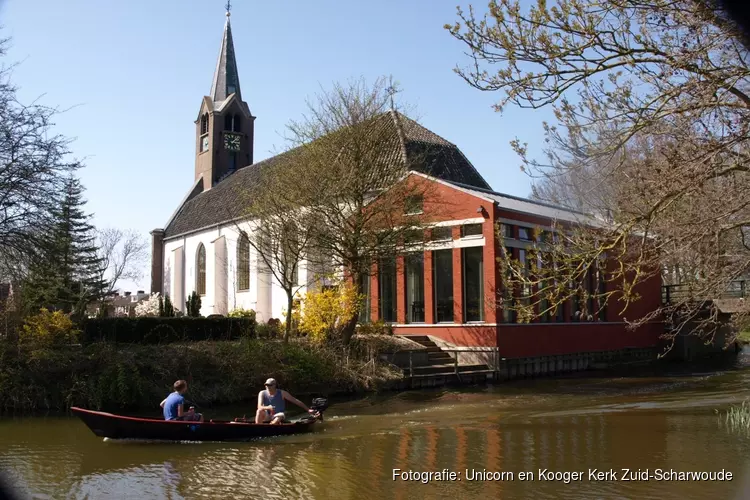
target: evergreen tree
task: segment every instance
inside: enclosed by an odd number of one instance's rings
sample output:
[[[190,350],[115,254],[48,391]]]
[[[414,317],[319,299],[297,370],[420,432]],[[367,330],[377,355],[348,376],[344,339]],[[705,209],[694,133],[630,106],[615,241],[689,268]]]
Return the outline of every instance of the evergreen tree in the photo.
[[[191,294],[186,302],[186,308],[187,316],[192,317],[200,317],[201,301],[200,297],[194,290]]]
[[[83,187],[78,179],[71,177],[66,180],[58,206],[51,211],[52,221],[48,234],[40,249],[40,256],[32,267],[29,286],[29,294],[33,304],[37,308],[42,307],[82,315],[87,305],[94,301],[102,300],[107,284],[102,278],[103,261],[97,254],[94,229],[90,222],[90,215],[84,213]]]
[[[167,293],[164,297],[164,316],[167,317],[174,317],[175,315],[174,307],[168,294]]]

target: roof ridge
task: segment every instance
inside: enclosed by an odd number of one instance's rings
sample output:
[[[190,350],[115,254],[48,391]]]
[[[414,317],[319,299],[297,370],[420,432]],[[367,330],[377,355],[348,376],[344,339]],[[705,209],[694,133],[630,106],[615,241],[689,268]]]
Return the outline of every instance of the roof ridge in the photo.
[[[400,122],[400,113],[392,108],[389,112],[394,122],[396,128],[397,134],[401,147],[401,155],[404,166],[408,166],[408,158],[406,146],[406,138],[402,126]]]

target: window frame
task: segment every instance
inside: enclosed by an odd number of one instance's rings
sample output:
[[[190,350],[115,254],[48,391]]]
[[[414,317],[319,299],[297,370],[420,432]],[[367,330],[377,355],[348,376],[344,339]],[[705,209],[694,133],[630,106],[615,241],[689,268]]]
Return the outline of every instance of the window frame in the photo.
[[[409,216],[416,215],[420,215],[424,213],[424,198],[422,194],[418,195],[410,195],[405,198],[404,203],[404,215]]]
[[[484,300],[485,293],[484,278],[484,247],[473,247],[461,248],[462,275],[462,297],[463,319],[464,323],[481,323],[485,321]],[[478,252],[480,257],[479,262],[480,275],[479,278],[479,303],[478,307],[479,315],[479,319],[469,319],[468,308],[467,277],[467,255],[471,252]]]
[[[245,292],[250,290],[250,248],[249,239],[246,233],[242,231],[238,239],[237,246],[237,288],[238,292]]]
[[[460,237],[463,239],[477,239],[483,237],[483,223],[473,223],[471,224],[465,224],[461,225],[460,230]],[[467,234],[467,228],[478,228],[480,233]]]
[[[198,295],[202,296],[206,296],[207,269],[206,271],[207,263],[207,255],[204,243],[200,243],[196,251],[196,275],[195,290]],[[201,257],[203,262],[201,267]]]
[[[535,240],[534,239],[533,228],[531,228],[524,226],[518,226],[518,240],[521,241],[531,242]],[[525,232],[527,236],[525,237],[522,236],[522,232]]]
[[[453,237],[452,226],[436,226],[431,228],[430,233],[430,242],[444,242],[453,241]],[[447,232],[446,237],[442,238],[436,238],[435,235],[436,230],[443,230]]]
[[[396,256],[391,257],[384,257],[379,260],[378,265],[378,319],[386,323],[396,323],[398,318],[397,297],[398,293],[397,280],[398,278]],[[389,311],[393,315],[393,319],[385,319],[384,298],[385,294],[383,292],[386,285],[383,280],[385,267],[384,262],[388,261],[388,269],[392,274],[392,278],[391,293],[392,291],[391,307]]]
[[[506,223],[501,223],[502,231],[501,231],[504,238],[509,239],[515,239],[515,232],[514,227],[516,227],[512,224]]]
[[[432,254],[433,270],[433,305],[434,323],[455,323],[455,313],[453,305],[454,305],[455,301],[453,285],[454,274],[453,265],[453,249],[447,249],[433,250]],[[450,264],[450,301],[450,320],[440,320],[440,301],[438,296],[440,289],[438,277],[438,254],[451,256],[448,260]],[[445,252],[445,254],[440,253]]]
[[[406,303],[406,317],[405,319],[407,324],[421,324],[426,323],[425,300],[424,267],[424,253],[415,253],[405,256],[404,261],[405,266],[404,281],[404,299]],[[422,300],[421,309],[421,320],[414,320],[414,303],[409,303],[410,293],[410,271],[416,260],[419,261],[421,269],[416,278],[421,288],[421,296]]]

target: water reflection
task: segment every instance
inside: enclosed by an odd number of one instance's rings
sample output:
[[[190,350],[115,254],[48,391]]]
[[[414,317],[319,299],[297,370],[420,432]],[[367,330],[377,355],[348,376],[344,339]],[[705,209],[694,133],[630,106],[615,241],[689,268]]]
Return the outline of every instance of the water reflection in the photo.
[[[522,498],[750,498],[750,439],[721,430],[713,411],[716,400],[737,400],[748,396],[748,371],[734,373],[675,380],[654,378],[635,382],[629,379],[549,381],[560,390],[520,391],[516,385],[492,390],[403,394],[371,403],[340,404],[338,416],[333,410],[320,433],[239,444],[147,444],[103,442],[74,419],[0,420],[0,467],[11,471],[16,483],[35,498],[222,498],[226,497],[277,498],[462,498],[469,495]],[[538,476],[539,469],[557,472],[584,471],[584,478],[589,468],[603,470],[673,468],[680,471],[713,471],[725,468],[736,476],[730,483],[690,482],[548,481]],[[422,482],[393,480],[393,469],[422,472],[447,469],[461,474],[462,481]],[[514,473],[513,481],[467,481],[466,470]],[[519,481],[520,472],[533,472],[534,481]]]

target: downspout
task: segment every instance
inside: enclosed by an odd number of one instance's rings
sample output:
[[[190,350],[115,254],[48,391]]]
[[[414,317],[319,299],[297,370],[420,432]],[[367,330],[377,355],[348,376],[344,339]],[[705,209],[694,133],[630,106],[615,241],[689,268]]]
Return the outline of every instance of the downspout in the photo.
[[[181,291],[182,295],[181,300],[182,304],[179,304],[182,306],[187,299],[186,294],[186,278],[187,280],[186,269],[187,258],[186,247],[186,236],[183,236],[183,255],[182,270],[183,278],[181,286],[182,290]],[[187,310],[184,310],[185,314],[187,314]]]

